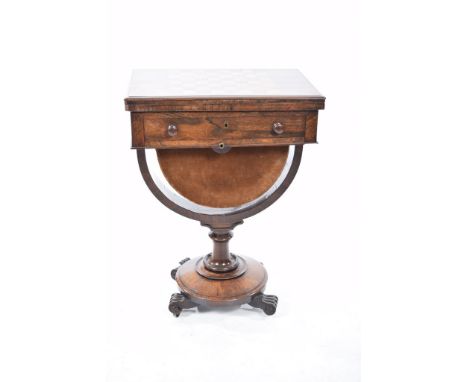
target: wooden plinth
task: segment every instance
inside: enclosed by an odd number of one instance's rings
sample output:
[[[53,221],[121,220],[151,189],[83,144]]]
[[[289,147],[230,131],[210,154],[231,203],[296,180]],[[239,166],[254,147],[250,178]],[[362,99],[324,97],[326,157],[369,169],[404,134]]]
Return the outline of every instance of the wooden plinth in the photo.
[[[199,274],[196,267],[203,258],[198,257],[183,263],[178,269],[175,278],[182,293],[188,296],[195,304],[210,307],[239,305],[250,302],[253,296],[262,292],[265,288],[267,280],[267,273],[265,268],[260,262],[248,257],[243,257],[246,265],[246,271],[238,277],[227,279],[218,279],[208,278]]]

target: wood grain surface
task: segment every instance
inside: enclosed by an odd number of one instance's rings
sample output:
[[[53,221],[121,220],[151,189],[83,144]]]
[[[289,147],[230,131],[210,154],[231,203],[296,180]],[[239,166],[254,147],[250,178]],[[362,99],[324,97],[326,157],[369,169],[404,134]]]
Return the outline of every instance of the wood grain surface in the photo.
[[[210,98],[204,99],[196,98],[198,99],[181,98],[177,99],[171,98],[125,98],[125,107],[127,111],[137,112],[182,111],[226,112],[243,111],[304,111],[324,109],[325,103],[325,97],[316,97],[312,98],[246,98],[216,99]]]
[[[304,140],[306,125],[306,113],[297,112],[285,113],[263,113],[251,112],[249,113],[131,113],[141,115],[133,117],[133,145],[142,145],[147,148],[177,148],[212,147],[217,145],[240,146],[275,145],[302,144]],[[273,131],[273,123],[281,123],[283,127],[282,133],[278,134]],[[175,127],[175,131],[169,132],[169,126]]]
[[[275,183],[284,167],[288,156],[288,146],[276,146],[272,147],[253,147],[233,148],[225,154],[219,154],[210,149],[186,149],[156,150],[160,167],[164,175],[173,188],[189,200],[202,205],[212,207],[235,207],[251,201],[262,195]]]
[[[198,274],[196,270],[197,262],[203,259],[199,257],[188,261],[181,265],[176,274],[176,281],[181,291],[187,294],[191,300],[198,304],[206,306],[221,306],[238,305],[249,302],[252,296],[264,290],[268,278],[267,273],[264,267],[260,262],[248,257],[243,257],[247,264],[247,271],[241,276],[233,279],[225,280],[214,280],[206,278]]]
[[[243,113],[131,113],[132,127],[132,148],[204,148],[211,147],[221,144],[233,147],[248,146],[267,146],[312,143],[316,143],[318,111],[308,113],[300,112],[284,113],[286,112],[264,113],[253,112]],[[280,122],[283,126],[283,134],[277,134],[272,130],[275,122]],[[176,127],[175,135],[169,134],[169,124]]]

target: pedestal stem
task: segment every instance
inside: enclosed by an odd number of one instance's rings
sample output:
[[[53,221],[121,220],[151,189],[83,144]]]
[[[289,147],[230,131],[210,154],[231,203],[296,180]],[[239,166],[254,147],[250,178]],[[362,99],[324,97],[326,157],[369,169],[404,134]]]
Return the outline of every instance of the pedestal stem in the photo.
[[[223,262],[231,260],[231,255],[229,251],[229,241],[233,236],[232,231],[222,232],[218,232],[212,231],[209,235],[213,242],[213,251],[211,255],[211,260],[219,262]]]
[[[232,255],[229,250],[229,241],[233,235],[231,230],[225,229],[213,229],[209,235],[213,242],[213,252],[205,257],[204,262],[206,268],[212,271],[217,272],[229,272],[233,270],[238,266],[238,262],[235,256]]]

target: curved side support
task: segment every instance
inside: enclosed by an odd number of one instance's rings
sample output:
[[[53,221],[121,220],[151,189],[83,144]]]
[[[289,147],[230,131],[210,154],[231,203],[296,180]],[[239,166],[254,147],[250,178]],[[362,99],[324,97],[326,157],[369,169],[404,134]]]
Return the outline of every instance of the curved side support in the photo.
[[[181,215],[191,219],[200,221],[202,225],[219,229],[231,229],[235,226],[242,223],[244,219],[252,216],[260,212],[268,207],[276,201],[287,189],[292,182],[298,170],[302,157],[303,145],[296,145],[294,149],[294,153],[291,165],[287,174],[283,180],[272,193],[263,198],[259,199],[256,203],[228,212],[216,214],[201,213],[192,210],[186,206],[176,203],[172,200],[157,186],[150,173],[147,162],[145,149],[137,149],[137,154],[140,170],[146,184],[155,197],[168,208]]]
[[[146,184],[155,197],[163,204],[168,208],[188,218],[196,220],[200,220],[200,214],[185,208],[181,206],[174,202],[169,198],[166,195],[156,184],[153,179],[149,170],[146,158],[146,154],[145,149],[137,149],[137,155],[140,171]]]

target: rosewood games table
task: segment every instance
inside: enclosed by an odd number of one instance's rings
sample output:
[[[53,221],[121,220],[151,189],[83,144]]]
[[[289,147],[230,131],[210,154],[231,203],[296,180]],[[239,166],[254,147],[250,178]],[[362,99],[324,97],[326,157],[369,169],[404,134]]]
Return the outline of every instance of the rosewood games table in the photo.
[[[136,150],[141,173],[146,184],[157,199],[167,207],[185,217],[196,220],[210,229],[210,237],[213,241],[213,251],[207,255],[183,259],[171,273],[181,292],[172,294],[168,308],[177,318],[182,310],[198,306],[212,307],[247,304],[262,309],[268,316],[275,313],[278,301],[276,296],[263,294],[267,280],[267,273],[262,263],[252,258],[231,253],[228,244],[235,226],[274,203],[287,189],[298,171],[304,143],[316,143],[318,111],[324,108],[325,99],[298,70],[136,70],[133,74],[128,97],[125,101],[126,110],[131,111],[132,148]],[[148,166],[146,152],[156,150],[160,178],[153,176]]]

